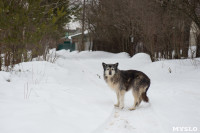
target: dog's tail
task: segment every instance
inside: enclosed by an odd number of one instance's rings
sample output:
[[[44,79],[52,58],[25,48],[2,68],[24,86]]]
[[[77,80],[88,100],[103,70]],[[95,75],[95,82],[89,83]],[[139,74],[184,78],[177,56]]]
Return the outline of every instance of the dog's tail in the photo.
[[[149,102],[149,98],[147,97],[146,92],[143,92],[141,96],[142,100],[145,102]]]
[[[145,102],[149,102],[149,98],[147,96],[147,92],[150,86],[150,79],[148,82],[148,88],[147,86],[146,91],[141,94],[142,100]]]

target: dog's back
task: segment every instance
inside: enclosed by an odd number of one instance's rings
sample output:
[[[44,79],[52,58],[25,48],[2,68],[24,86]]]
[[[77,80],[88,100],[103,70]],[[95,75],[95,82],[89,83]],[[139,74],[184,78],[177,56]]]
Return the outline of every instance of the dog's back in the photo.
[[[143,101],[148,102],[148,97],[146,95],[146,91],[147,93],[149,86],[150,88],[150,80],[147,75],[140,71],[135,70],[131,70],[123,71],[121,69],[120,73],[121,81],[122,81],[121,83],[124,88],[122,89],[125,89],[127,91],[131,89],[133,89],[134,92],[141,96]]]
[[[147,76],[147,75],[140,71],[135,70],[131,70],[123,71],[125,70],[120,70],[120,75],[122,82],[122,84],[123,82],[125,86],[127,91],[131,88],[133,87],[133,88],[137,89],[138,87],[138,85],[150,85],[150,80]]]

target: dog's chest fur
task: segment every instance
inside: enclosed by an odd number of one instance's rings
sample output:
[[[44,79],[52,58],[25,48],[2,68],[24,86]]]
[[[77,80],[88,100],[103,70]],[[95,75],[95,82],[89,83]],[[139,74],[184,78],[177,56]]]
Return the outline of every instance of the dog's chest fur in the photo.
[[[106,82],[111,89],[115,91],[118,91],[119,89],[119,82],[117,77],[110,77],[104,76],[104,78]]]

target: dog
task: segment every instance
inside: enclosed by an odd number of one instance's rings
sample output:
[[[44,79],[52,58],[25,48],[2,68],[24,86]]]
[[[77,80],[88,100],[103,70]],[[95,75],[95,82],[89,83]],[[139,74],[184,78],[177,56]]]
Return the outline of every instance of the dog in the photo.
[[[148,76],[142,72],[141,71],[133,70],[119,70],[118,67],[118,63],[114,64],[107,64],[103,62],[102,64],[104,71],[104,79],[105,81],[112,90],[114,90],[117,96],[117,104],[113,105],[116,107],[120,107],[118,108],[123,109],[124,107],[124,96],[127,91],[132,90],[132,93],[134,98],[134,102],[133,106],[128,110],[134,110],[140,105],[141,101],[148,102],[149,102],[149,98],[147,96],[147,92],[150,86],[150,80]]]

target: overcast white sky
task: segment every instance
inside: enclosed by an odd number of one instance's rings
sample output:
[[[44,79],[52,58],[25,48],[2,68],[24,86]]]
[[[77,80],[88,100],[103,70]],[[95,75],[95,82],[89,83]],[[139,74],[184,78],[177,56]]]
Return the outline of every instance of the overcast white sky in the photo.
[[[75,28],[80,27],[80,25],[78,21],[74,22],[71,21],[70,23],[66,25],[67,30],[69,26],[69,29],[77,29]]]

